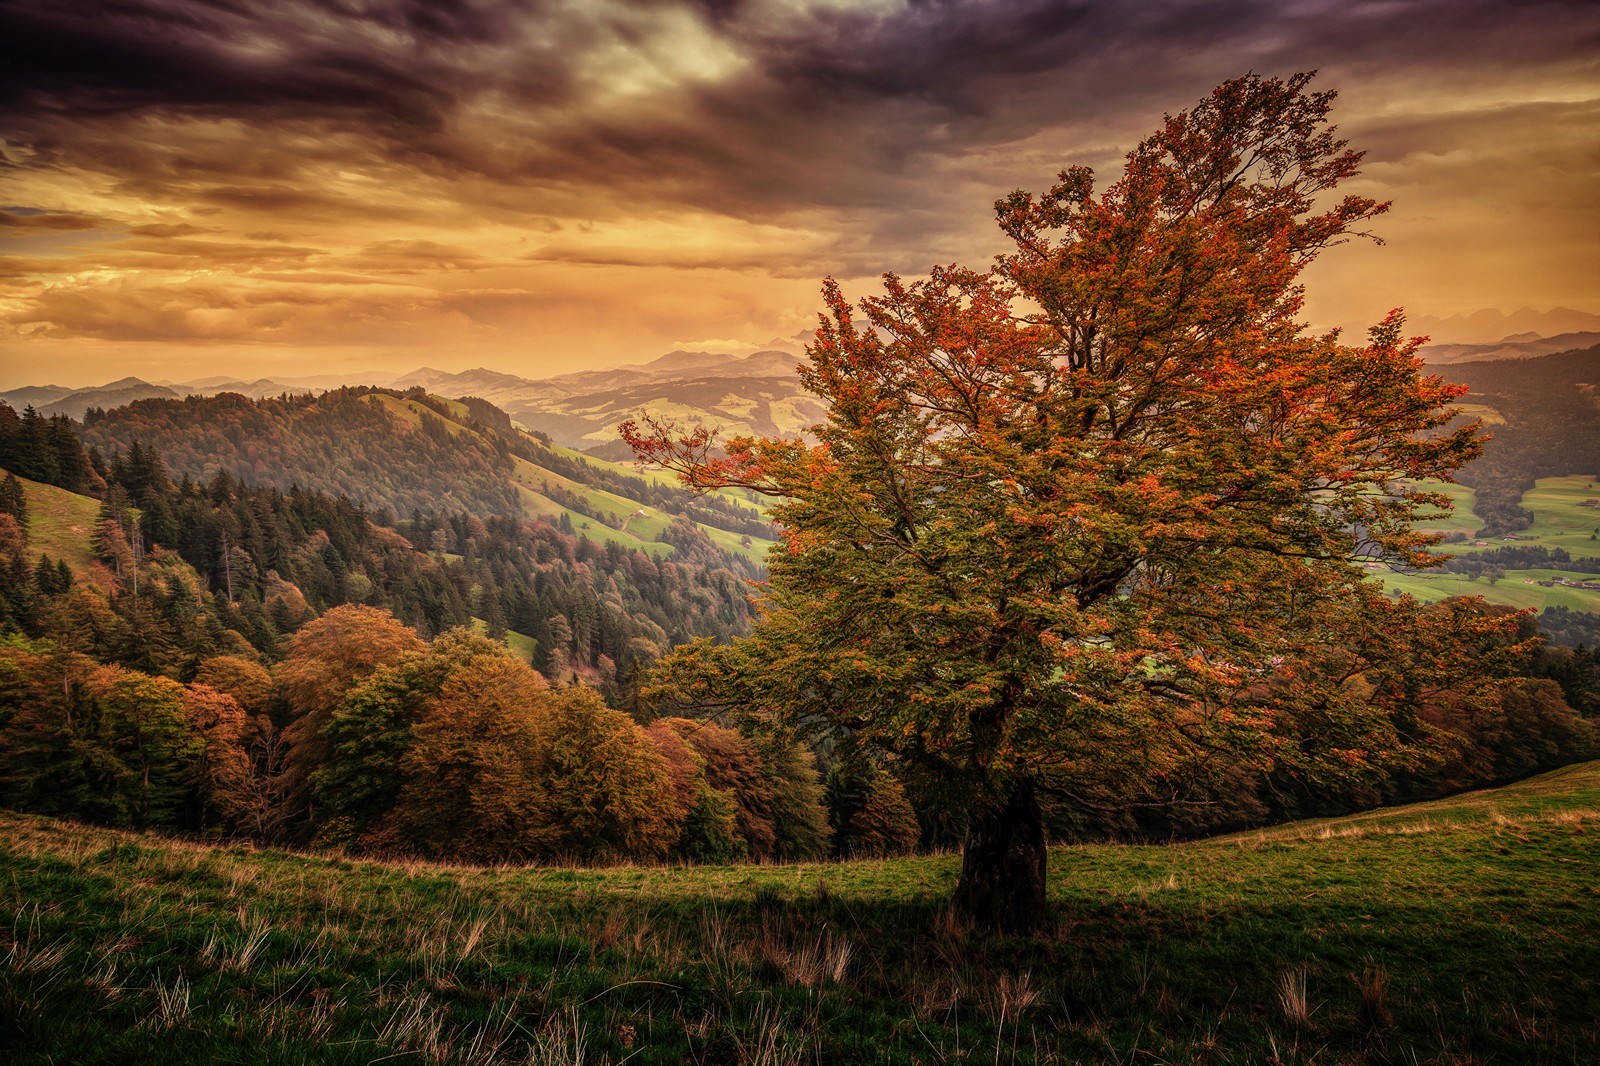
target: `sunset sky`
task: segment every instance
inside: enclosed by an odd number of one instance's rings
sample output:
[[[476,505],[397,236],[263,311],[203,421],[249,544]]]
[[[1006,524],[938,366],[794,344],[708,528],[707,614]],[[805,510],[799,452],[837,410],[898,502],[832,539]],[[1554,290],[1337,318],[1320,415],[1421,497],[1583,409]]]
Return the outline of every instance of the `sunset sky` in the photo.
[[[178,381],[219,374],[257,377],[485,366],[532,377],[648,359],[676,347],[745,352],[813,325],[820,278],[832,273],[861,293],[881,271],[917,274],[946,261],[981,265],[1002,248],[990,205],[1011,188],[1043,189],[1063,166],[1083,162],[1111,181],[1126,149],[1226,77],[1320,69],[1315,87],[1338,89],[1341,133],[1370,154],[1355,191],[1396,201],[1378,228],[1388,245],[1337,248],[1313,269],[1308,314],[1317,324],[1358,326],[1404,305],[1420,327],[1450,339],[1444,318],[1485,308],[1566,307],[1600,313],[1600,4],[1479,0],[910,0],[5,0],[0,22],[0,385],[91,385],[129,374]]]

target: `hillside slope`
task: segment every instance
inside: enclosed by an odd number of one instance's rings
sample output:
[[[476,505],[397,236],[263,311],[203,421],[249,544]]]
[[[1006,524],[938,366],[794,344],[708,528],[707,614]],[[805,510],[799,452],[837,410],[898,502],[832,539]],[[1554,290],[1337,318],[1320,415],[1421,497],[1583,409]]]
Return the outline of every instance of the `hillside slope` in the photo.
[[[29,515],[29,549],[34,559],[43,553],[56,560],[64,560],[77,571],[87,569],[93,561],[92,536],[101,505],[96,500],[58,487],[18,477],[23,487]]]
[[[1594,1061],[1600,1049],[1600,866],[1592,842],[1600,823],[1600,764],[1585,764],[1491,793],[1227,839],[1164,847],[1081,846],[1054,850],[1051,889],[1058,924],[1037,940],[982,939],[949,918],[940,904],[958,873],[955,857],[773,867],[566,869],[486,869],[369,862],[167,841],[0,813],[0,928],[8,930],[0,982],[0,1047],[16,1062],[137,1060],[159,1044],[164,1064],[219,1061],[364,1063],[382,1057],[415,1062],[846,1063],[1152,1061],[1321,1063]]]
[[[108,453],[130,449],[136,440],[160,453],[173,475],[207,480],[221,469],[248,485],[268,484],[285,491],[297,486],[349,497],[378,515],[407,519],[415,513],[541,516],[595,542],[662,556],[686,549],[685,530],[669,533],[678,517],[687,520],[707,544],[758,563],[776,536],[755,505],[730,493],[696,500],[664,478],[641,475],[616,464],[592,460],[514,427],[508,415],[483,400],[448,400],[421,392],[362,388],[337,390],[321,395],[250,400],[237,395],[144,401],[104,413],[84,426],[84,441]]]

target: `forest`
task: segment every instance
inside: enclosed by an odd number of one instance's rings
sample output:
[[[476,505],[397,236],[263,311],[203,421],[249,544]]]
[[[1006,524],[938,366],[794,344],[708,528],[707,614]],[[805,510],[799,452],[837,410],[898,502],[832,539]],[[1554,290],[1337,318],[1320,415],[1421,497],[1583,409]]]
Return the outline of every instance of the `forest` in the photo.
[[[668,559],[600,544],[540,519],[424,513],[384,526],[356,504],[311,490],[246,485],[224,469],[205,482],[170,478],[160,454],[136,441],[126,452],[85,448],[68,421],[0,407],[0,446],[8,472],[0,482],[0,709],[0,794],[8,805],[113,825],[485,860],[768,860],[903,851],[917,843],[917,822],[897,783],[864,767],[832,766],[824,783],[809,752],[786,740],[642,713],[637,678],[667,648],[698,636],[726,640],[748,628],[751,563],[719,551],[685,518],[667,532],[679,549]],[[13,470],[99,497],[91,567],[80,571],[29,546],[28,495]],[[507,750],[529,760],[513,781],[500,779]],[[454,779],[439,766],[441,745],[465,760]],[[500,745],[463,755],[460,746],[487,733]],[[610,811],[606,825],[583,821],[583,806]],[[509,650],[506,635],[522,635],[532,661]]]

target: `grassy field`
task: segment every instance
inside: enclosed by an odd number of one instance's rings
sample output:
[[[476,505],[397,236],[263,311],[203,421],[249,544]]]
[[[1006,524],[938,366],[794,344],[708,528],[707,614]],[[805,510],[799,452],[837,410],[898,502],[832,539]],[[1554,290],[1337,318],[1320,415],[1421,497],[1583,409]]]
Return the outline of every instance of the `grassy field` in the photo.
[[[1521,504],[1535,514],[1534,524],[1521,534],[1530,542],[1552,548],[1563,548],[1573,555],[1600,556],[1600,539],[1590,539],[1600,532],[1600,507],[1582,507],[1583,501],[1600,499],[1600,483],[1594,475],[1575,475],[1566,477],[1540,479],[1522,498]]]
[[[1457,532],[1473,535],[1481,525],[1481,520],[1472,512],[1477,498],[1475,490],[1463,485],[1438,481],[1428,480],[1414,483],[1430,492],[1442,493],[1449,497],[1451,504],[1450,512],[1435,511],[1421,515],[1415,526],[1420,530],[1447,534]]]
[[[1409,593],[1426,603],[1449,597],[1481,595],[1490,602],[1520,608],[1530,607],[1539,610],[1549,606],[1565,606],[1577,611],[1600,612],[1600,591],[1558,587],[1545,587],[1532,582],[1560,577],[1591,582],[1600,580],[1600,575],[1585,575],[1543,569],[1507,571],[1506,576],[1492,586],[1485,580],[1474,581],[1468,575],[1432,572],[1412,574],[1388,574],[1383,579],[1388,588]]]
[[[504,639],[505,644],[515,654],[526,661],[533,662],[537,647],[537,642],[533,637],[507,629]],[[471,629],[480,634],[487,634],[489,624],[484,619],[474,616],[471,620]]]
[[[674,551],[673,547],[658,541],[673,520],[671,515],[653,508],[642,508],[638,502],[604,490],[594,488],[544,469],[518,457],[514,477],[525,510],[531,514],[557,518],[565,512],[575,529],[588,538],[605,543],[615,542],[626,548],[645,550],[659,556]],[[760,563],[774,541],[752,537],[750,547],[744,546],[741,536],[703,523],[695,524],[718,547]],[[599,513],[614,516],[624,528],[617,528],[564,506],[537,489],[544,486],[559,487],[574,494]],[[644,515],[632,517],[640,508],[648,512]],[[597,461],[578,456],[583,461],[601,465]]]
[[[48,554],[54,559],[64,559],[76,570],[86,570],[94,562],[91,541],[100,506],[98,501],[60,488],[18,477],[25,494],[29,517],[29,547],[34,559],[40,554]]]
[[[1492,549],[1523,546],[1566,549],[1573,557],[1600,556],[1600,539],[1590,539],[1600,528],[1600,508],[1582,506],[1583,501],[1600,498],[1600,481],[1589,475],[1543,478],[1521,498],[1521,505],[1534,513],[1534,524],[1510,537],[1488,538],[1483,546],[1469,541],[1438,545],[1436,551],[1456,555],[1469,555]],[[1493,603],[1538,610],[1557,605],[1579,611],[1600,612],[1600,592],[1555,587],[1547,588],[1529,582],[1560,577],[1582,581],[1595,581],[1595,575],[1549,570],[1512,570],[1495,585],[1463,575],[1428,572],[1413,574],[1381,574],[1380,579],[1390,591],[1405,592],[1429,603],[1449,596],[1478,595]],[[1428,482],[1428,489],[1448,493],[1454,504],[1454,514],[1418,521],[1417,529],[1474,536],[1481,523],[1471,510],[1476,494],[1464,486]]]
[[[1052,851],[1053,925],[1036,938],[986,938],[963,926],[941,904],[958,870],[953,856],[775,867],[492,869],[366,862],[240,847],[203,846],[0,813],[0,953],[0,1055],[10,1062],[819,1063],[1591,1063],[1600,1053],[1600,764],[1589,763],[1499,791],[1171,847],[1078,846]]]

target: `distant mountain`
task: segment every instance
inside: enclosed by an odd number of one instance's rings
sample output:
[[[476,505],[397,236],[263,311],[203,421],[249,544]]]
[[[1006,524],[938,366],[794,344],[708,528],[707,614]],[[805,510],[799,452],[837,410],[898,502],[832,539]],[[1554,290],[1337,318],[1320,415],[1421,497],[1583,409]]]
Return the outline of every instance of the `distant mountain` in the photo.
[[[1532,334],[1538,337],[1549,337],[1567,333],[1600,331],[1600,314],[1562,307],[1544,311],[1522,308],[1508,314],[1497,309],[1486,309],[1468,314],[1460,314],[1442,318],[1424,315],[1407,321],[1408,332],[1429,335],[1438,345],[1503,343],[1513,340],[1515,334]]]
[[[1590,347],[1600,342],[1600,332],[1574,332],[1544,338],[1535,333],[1513,334],[1493,343],[1479,344],[1433,344],[1424,346],[1419,353],[1426,362],[1434,364],[1449,364],[1514,359],[1528,359],[1561,352]]]
[[[454,395],[481,395],[485,392],[500,392],[522,388],[530,384],[529,379],[480,367],[471,370],[455,373],[424,367],[391,381],[388,387],[402,390],[417,387]]]
[[[596,373],[611,373],[656,379],[678,378],[794,376],[801,357],[783,350],[762,350],[743,356],[683,351],[669,353],[646,364],[623,366],[612,372],[588,372],[581,376],[588,377]],[[550,380],[561,382],[580,375],[568,375]]]
[[[685,374],[697,374],[706,368],[737,360],[736,356],[695,351],[675,350],[644,364],[623,365],[616,370],[657,375],[681,376]]]
[[[548,393],[538,398],[507,404],[505,409],[524,424],[548,433],[556,442],[583,449],[601,447],[618,440],[617,424],[644,414],[670,418],[684,425],[720,428],[724,434],[795,435],[826,419],[823,403],[802,388],[794,375],[752,377],[704,377],[681,380],[643,381],[568,395]]]
[[[28,386],[6,392],[0,393],[0,399],[19,411],[30,405],[36,408],[54,402],[76,390],[54,384],[43,386]]]
[[[802,357],[782,350],[764,350],[744,356],[677,350],[645,363],[534,380],[481,368],[454,374],[425,366],[393,381],[392,389],[420,388],[449,398],[478,397],[496,405],[525,426],[547,434],[558,444],[585,450],[619,444],[616,425],[643,412],[668,416],[687,424],[720,427],[727,433],[795,434],[822,420],[823,407],[800,387],[796,369]],[[601,454],[621,456],[613,446]]]
[[[73,390],[47,404],[37,407],[40,413],[47,416],[64,414],[75,419],[82,419],[89,408],[109,409],[147,398],[178,398],[180,394],[172,389],[147,382],[135,377],[127,377],[102,386]]]

